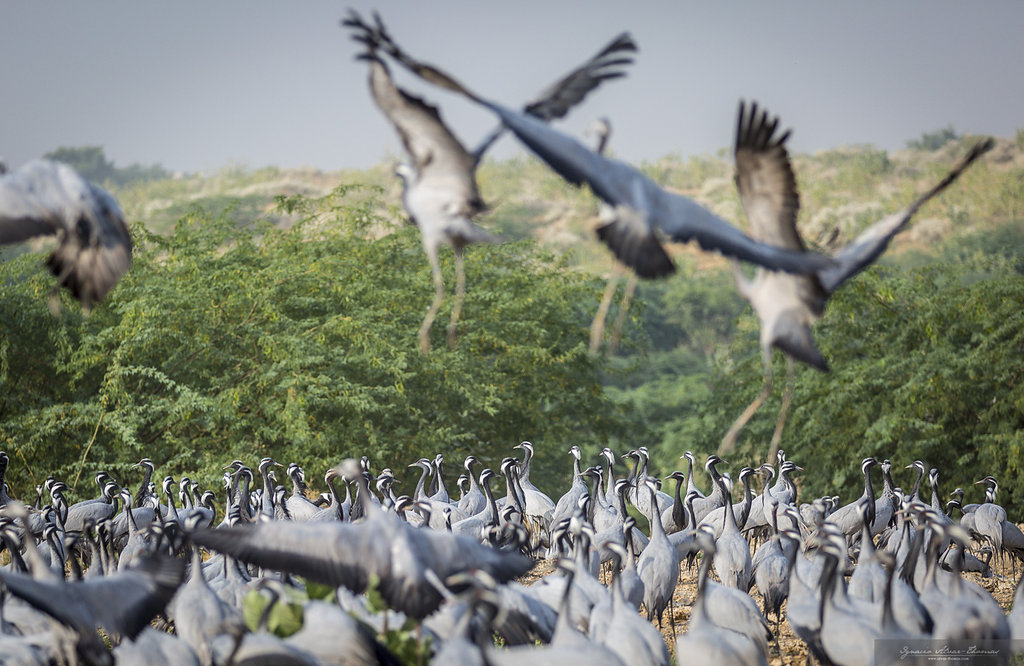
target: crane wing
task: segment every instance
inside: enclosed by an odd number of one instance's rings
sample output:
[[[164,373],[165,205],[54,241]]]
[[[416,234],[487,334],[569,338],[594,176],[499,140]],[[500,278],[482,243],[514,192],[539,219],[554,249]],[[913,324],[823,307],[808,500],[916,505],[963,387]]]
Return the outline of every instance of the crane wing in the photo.
[[[184,560],[167,556],[149,556],[140,560],[130,568],[108,576],[79,582],[42,581],[14,572],[0,572],[0,579],[11,593],[82,634],[93,634],[98,625],[111,633],[120,634],[133,638],[147,626],[154,616],[161,612],[177,590],[184,576]]]
[[[778,117],[772,118],[754,102],[748,107],[741,101],[739,109],[734,153],[736,186],[750,225],[750,233],[756,240],[780,247],[803,251],[805,247],[796,229],[799,199],[796,183],[785,146],[790,131],[777,135]]]
[[[545,89],[533,100],[525,105],[523,110],[530,115],[546,120],[564,117],[570,109],[583,101],[586,96],[605,81],[623,77],[627,74],[622,68],[633,63],[633,58],[623,54],[636,52],[637,48],[629,33],[621,33],[593,57]]]
[[[260,523],[196,530],[190,536],[196,544],[230,555],[246,563],[254,563],[272,570],[286,571],[334,586],[340,585],[359,593],[366,589],[370,574],[377,573],[375,566],[387,560],[387,548],[373,548],[380,541],[364,538],[357,526],[343,523],[299,523],[284,521],[272,521]]]
[[[364,57],[371,62],[370,89],[375,102],[398,133],[419,177],[427,171],[443,172],[450,178],[457,181],[477,210],[465,211],[468,216],[485,208],[476,187],[473,174],[476,162],[444,123],[436,107],[396,86],[385,63],[372,54]]]
[[[877,222],[859,235],[850,243],[835,254],[836,265],[819,271],[818,276],[827,294],[831,294],[847,280],[875,261],[887,248],[891,239],[906,226],[923,204],[941,192],[952,183],[973,163],[982,155],[993,147],[994,141],[990,138],[975,144],[963,159],[938,183],[904,209]]]
[[[551,128],[541,120],[528,114],[515,111],[480,97],[440,69],[413,59],[396,46],[377,16],[377,27],[371,28],[354,16],[344,24],[357,30],[354,39],[366,43],[373,50],[379,48],[419,76],[446,89],[457,92],[495,112],[523,143],[570,183],[579,185],[586,182],[599,197],[613,207],[626,206],[640,216],[627,222],[627,233],[609,229],[605,235],[612,240],[625,239],[614,251],[635,269],[641,262],[635,259],[630,263],[628,247],[649,247],[651,239],[656,241],[655,230],[659,229],[675,240],[683,242],[695,240],[706,250],[713,249],[732,257],[749,261],[771,269],[806,274],[831,265],[829,258],[758,243],[692,200],[665,192],[639,171],[623,163],[600,156],[577,141]],[[647,237],[643,238],[643,228],[637,219],[646,221]],[[637,243],[638,231],[644,240]]]
[[[633,63],[633,58],[628,54],[637,52],[636,44],[628,33],[624,32],[617,36],[591,58],[546,88],[533,99],[524,105],[524,112],[547,121],[565,116],[569,110],[584,100],[587,95],[606,81],[625,76],[624,67]],[[387,30],[378,14],[374,13],[374,25],[369,25],[354,11],[341,23],[354,31],[353,39],[367,45],[371,55],[380,49],[404,67],[424,80],[451,91],[471,95],[468,89],[448,74],[430,64],[417,60],[400,48]],[[504,133],[505,127],[501,125],[491,132],[473,151],[474,163],[479,161],[488,148]]]
[[[624,163],[598,155],[576,140],[550,127],[541,121],[491,102],[484,100],[480,102],[495,112],[520,140],[566,180],[574,184],[587,183],[597,196],[613,207],[627,207],[642,217],[630,220],[631,232],[627,235],[635,239],[642,231],[641,218],[651,236],[658,230],[677,242],[697,241],[701,248],[757,264],[766,268],[807,275],[832,264],[831,259],[820,255],[759,243],[709,210],[689,198],[667,192],[639,171]]]
[[[240,560],[275,570],[285,571],[336,586],[340,585],[359,593],[365,590],[373,577],[379,581],[381,594],[390,606],[415,617],[424,617],[439,606],[444,599],[428,580],[426,571],[432,571],[443,580],[450,574],[470,569],[484,569],[503,582],[530,569],[533,562],[518,554],[498,551],[463,537],[412,528],[391,515],[375,512],[373,516],[357,524],[272,522],[196,531],[191,535],[196,543],[230,555]]]
[[[76,201],[68,195],[59,178],[56,162],[33,161],[17,170],[0,176],[0,245],[20,242],[41,235],[53,235],[65,229],[62,212]]]
[[[52,234],[58,236],[59,243],[46,262],[58,279],[59,284],[68,288],[86,308],[103,299],[130,266],[133,242],[117,201],[105,190],[88,182],[67,165],[49,160],[36,160],[0,178],[0,244],[22,241],[39,235]]]

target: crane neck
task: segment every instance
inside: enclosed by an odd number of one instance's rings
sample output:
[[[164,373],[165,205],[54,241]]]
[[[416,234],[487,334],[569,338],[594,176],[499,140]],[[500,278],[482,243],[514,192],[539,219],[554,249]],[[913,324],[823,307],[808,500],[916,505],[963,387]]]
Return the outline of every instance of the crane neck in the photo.
[[[413,499],[414,503],[420,501],[423,497],[426,478],[430,470],[427,466],[421,466],[421,474],[414,491]]]
[[[614,488],[615,480],[611,461],[607,457],[603,463],[605,478],[605,496],[611,496],[614,492]]]
[[[684,481],[676,478],[677,482],[673,497],[674,502],[672,506],[672,518],[678,528],[683,530],[687,525],[686,510],[683,503],[681,495],[681,491]]]
[[[919,496],[920,485],[923,477],[924,472],[923,467],[914,467],[917,471],[916,477],[910,493],[910,497],[916,500]]]
[[[650,494],[651,500],[651,514],[650,518],[651,528],[650,527],[652,540],[657,535],[664,538],[666,535],[661,520],[661,511],[659,506],[657,494],[654,488],[649,484],[647,488]]]

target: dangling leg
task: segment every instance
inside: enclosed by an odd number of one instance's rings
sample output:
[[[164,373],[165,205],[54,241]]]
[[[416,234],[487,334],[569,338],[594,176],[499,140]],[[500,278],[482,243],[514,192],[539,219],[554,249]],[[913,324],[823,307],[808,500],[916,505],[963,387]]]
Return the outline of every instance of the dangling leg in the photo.
[[[638,280],[637,274],[633,273],[628,281],[623,298],[620,305],[607,350],[607,355],[610,357],[616,353],[631,302],[637,286]]]
[[[444,287],[442,275],[439,263],[437,256],[436,249],[432,251],[428,250],[427,252],[431,267],[435,289],[435,297],[426,316],[421,325],[419,332],[420,351],[424,354],[428,353],[430,349],[429,333],[435,318],[439,310],[444,298]]]
[[[718,454],[722,455],[731,452],[734,447],[739,432],[756,412],[771,393],[772,387],[771,348],[767,347],[763,352],[764,366],[764,387],[762,391],[748,406],[732,425],[720,444]]]
[[[795,364],[792,358],[787,355],[787,380],[779,415],[775,429],[771,440],[770,449],[768,460],[775,460],[778,450],[792,398],[794,377],[795,373]]]
[[[618,262],[616,264],[612,274],[609,278],[603,296],[590,328],[590,354],[596,354],[600,346],[603,335],[605,320],[615,293],[620,271]]]
[[[449,349],[455,349],[457,334],[457,322],[461,313],[462,306],[464,299],[466,286],[464,266],[463,249],[456,245],[455,250],[456,286],[456,292],[449,325],[448,328],[448,343]]]

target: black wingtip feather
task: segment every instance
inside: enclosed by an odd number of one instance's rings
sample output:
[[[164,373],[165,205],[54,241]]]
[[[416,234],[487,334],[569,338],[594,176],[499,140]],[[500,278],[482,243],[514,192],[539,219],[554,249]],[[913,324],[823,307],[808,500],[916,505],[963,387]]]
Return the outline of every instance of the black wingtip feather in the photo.
[[[611,222],[600,227],[596,231],[600,240],[606,244],[620,261],[634,270],[639,277],[647,279],[662,278],[675,272],[675,265],[656,237],[648,233],[639,234],[622,222]]]
[[[767,110],[760,108],[757,102],[753,101],[748,104],[741,99],[737,116],[736,134],[734,151],[746,148],[757,150],[764,150],[785,145],[793,130],[787,129],[775,137],[780,121],[779,116],[769,117]]]
[[[816,345],[809,326],[795,324],[787,329],[777,331],[771,343],[794,359],[811,366],[820,371],[828,373],[830,369],[827,361]]]

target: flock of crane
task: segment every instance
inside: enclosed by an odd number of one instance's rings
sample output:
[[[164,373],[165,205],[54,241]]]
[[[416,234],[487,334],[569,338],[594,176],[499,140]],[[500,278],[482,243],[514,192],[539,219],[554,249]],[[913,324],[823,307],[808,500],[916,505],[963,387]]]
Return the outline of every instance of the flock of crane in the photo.
[[[1024,602],[1020,584],[1009,615],[965,570],[994,577],[993,562],[1024,562],[1024,535],[997,503],[998,482],[988,475],[984,502],[965,505],[958,487],[943,504],[938,471],[914,460],[909,491],[895,485],[890,461],[863,460],[864,494],[845,505],[830,496],[799,503],[793,476],[804,470],[779,451],[775,464],[741,468],[733,479],[715,453],[704,461],[711,492],[702,493],[693,475],[697,457],[686,451],[687,468],[665,477],[676,484],[669,495],[647,474],[648,454],[642,447],[621,457],[631,461],[628,475],[616,473],[617,455],[605,448],[595,465],[583,468],[580,448],[571,447],[572,485],[555,501],[529,481],[535,446],[521,442],[522,460],[506,456],[495,473],[470,454],[457,481],[459,497],[448,493],[442,454],[410,464],[420,472],[409,496],[395,494],[400,481],[390,469],[372,471],[367,460],[348,459],[325,473],[326,491],[315,502],[301,466],[287,465],[291,489],[278,483],[279,462],[264,457],[254,471],[238,459],[225,467],[223,505],[188,478],[165,477],[157,488],[154,462],[144,458],[135,494],[102,471],[95,476],[99,496],[69,505],[66,485],[49,477],[25,502],[9,498],[4,478],[10,459],[0,451],[0,539],[11,562],[0,569],[0,664],[401,664],[377,636],[414,619],[423,649],[436,664],[560,664],[577,657],[595,664],[659,665],[671,663],[666,638],[651,621],[671,626],[677,664],[766,664],[778,645],[783,617],[819,663],[842,665],[897,663],[898,645],[922,638],[995,646],[1009,659],[1010,640],[1024,639]],[[268,630],[268,619],[278,603],[301,603],[301,627],[283,638]],[[679,583],[697,578],[686,629],[674,625]],[[528,585],[517,581],[542,558],[553,558],[557,568]],[[300,595],[314,582],[335,589],[329,600]],[[243,610],[253,596],[265,599],[259,618],[247,621]],[[881,470],[882,489],[877,496],[871,479],[875,466]],[[379,595],[388,610],[373,606],[370,595]],[[499,475],[505,480],[503,496],[493,485]],[[637,526],[637,514],[650,526],[646,534]]]
[[[412,618],[435,664],[543,664],[582,658],[596,664],[668,664],[671,654],[655,620],[675,635],[674,653],[681,664],[767,664],[784,617],[815,658],[828,665],[889,663],[878,640],[1024,638],[1024,601],[1007,616],[987,591],[961,574],[969,570],[992,576],[991,561],[1024,561],[1024,535],[996,502],[997,480],[987,476],[985,502],[965,505],[959,488],[944,505],[934,468],[927,475],[929,502],[920,493],[927,466],[915,460],[916,479],[908,493],[894,485],[890,461],[863,460],[864,494],[846,505],[829,496],[800,504],[792,476],[802,470],[777,449],[786,410],[779,416],[770,462],[729,475],[718,468],[728,463],[712,453],[703,464],[711,482],[706,496],[694,481],[695,456],[687,451],[688,471],[673,473],[674,495],[648,474],[646,448],[630,451],[631,471],[620,479],[615,454],[605,448],[598,464],[584,468],[575,446],[571,487],[555,501],[529,482],[533,445],[521,443],[523,459],[505,458],[496,472],[467,457],[458,500],[447,494],[441,456],[412,463],[422,473],[411,495],[395,495],[395,473],[349,459],[324,475],[329,492],[313,502],[301,467],[287,467],[292,489],[277,484],[275,460],[264,458],[254,471],[238,459],[226,468],[224,509],[188,479],[153,482],[155,464],[143,459],[144,479],[135,495],[104,473],[97,476],[98,497],[69,505],[67,485],[49,478],[32,501],[14,501],[0,482],[0,540],[8,562],[0,571],[0,664],[392,664],[400,661],[376,636]],[[756,104],[740,104],[734,148],[737,188],[748,219],[749,235],[695,202],[661,188],[635,168],[603,155],[607,124],[596,151],[549,126],[604,82],[624,76],[637,46],[625,33],[517,111],[479,95],[438,68],[415,59],[397,45],[378,16],[368,23],[354,12],[342,22],[364,49],[372,98],[401,137],[410,161],[399,166],[405,210],[420,229],[436,292],[417,337],[424,354],[445,295],[438,250],[447,243],[455,250],[456,292],[447,334],[453,348],[466,287],[462,253],[468,244],[500,241],[472,220],[488,209],[476,186],[475,171],[487,149],[507,130],[569,183],[588,186],[601,201],[599,237],[622,263],[642,278],[663,277],[675,269],[662,241],[697,242],[734,260],[737,288],[759,316],[766,386],[723,437],[721,456],[771,391],[771,350],[824,371],[829,368],[810,331],[832,292],[878,258],[924,203],[942,191],[993,144],[979,141],[937,184],[900,211],[879,221],[831,256],[808,251],[796,228],[800,200],[779,122]],[[0,245],[51,234],[59,240],[47,265],[86,309],[103,299],[129,267],[133,243],[116,199],[63,164],[39,159],[9,173],[0,167]],[[500,125],[471,153],[445,125],[435,107],[395,85],[387,62],[394,62],[429,82],[460,94],[499,117]],[[336,588],[331,601],[304,600],[302,629],[283,639],[266,630],[273,607],[293,601],[311,581]],[[676,628],[673,607],[682,575],[698,580],[688,626]],[[243,619],[243,600],[256,593],[271,600],[253,628]],[[529,586],[516,581],[542,558],[554,558],[558,569]],[[883,489],[876,498],[870,470],[881,467]],[[390,610],[375,613],[367,597],[381,598]],[[740,260],[757,266],[752,279],[742,273]],[[0,452],[0,478],[10,461]],[[501,475],[504,497],[491,485]],[[630,510],[650,526],[645,534]]]

